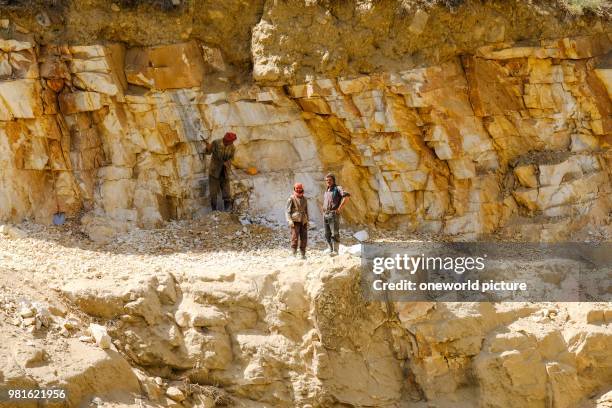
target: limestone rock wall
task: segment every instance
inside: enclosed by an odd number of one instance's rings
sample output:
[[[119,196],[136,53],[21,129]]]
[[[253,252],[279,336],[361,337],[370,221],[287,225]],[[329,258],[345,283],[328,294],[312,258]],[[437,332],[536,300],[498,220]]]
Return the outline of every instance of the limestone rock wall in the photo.
[[[500,231],[537,240],[561,239],[579,228],[609,223],[611,114],[609,54],[612,46],[609,33],[541,41],[532,45],[502,43],[481,47],[472,55],[464,55],[436,65],[364,76],[315,79],[306,83],[280,86],[246,85],[236,88],[217,77],[224,65],[222,55],[194,41],[160,46],[127,48],[121,44],[71,46],[37,44],[27,31],[5,20],[1,47],[0,106],[0,219],[18,220],[31,217],[46,223],[57,210],[75,216],[86,213],[83,220],[91,237],[103,239],[115,231],[137,226],[151,229],[166,220],[196,217],[208,208],[207,162],[202,154],[205,144],[230,130],[238,133],[234,188],[239,208],[282,220],[283,204],[295,181],[303,182],[314,210],[321,196],[323,175],[330,170],[353,196],[346,215],[347,221],[395,227],[438,234],[472,236]]]
[[[274,406],[330,406],[338,402],[355,406],[388,406],[402,399],[403,389],[412,387],[402,381],[401,360],[394,355],[388,330],[380,325],[386,316],[380,306],[363,304],[355,270],[347,271],[321,272],[321,276],[306,278],[306,272],[261,271],[253,274],[218,272],[192,275],[187,281],[177,282],[172,275],[148,276],[139,283],[130,281],[120,288],[105,279],[93,286],[83,280],[76,280],[62,289],[66,296],[88,314],[114,322],[110,333],[118,347],[136,364],[146,369],[149,374],[166,377],[174,373],[200,384],[217,384],[236,398]]]
[[[609,40],[606,36],[544,42],[538,47],[485,47],[476,54],[437,66],[361,78],[317,81],[311,86],[290,87],[289,92],[296,96],[316,134],[333,133],[360,174],[361,193],[374,199],[364,200],[361,213],[377,222],[444,234],[489,233],[511,222],[528,237],[547,239],[570,226],[563,219],[601,221],[610,207],[609,188],[610,99],[600,73],[606,68],[597,68],[599,53],[609,52]],[[542,237],[529,225],[536,215],[542,224]],[[334,157],[329,163],[340,161]]]
[[[605,349],[607,328],[601,312],[586,312],[586,304],[565,304],[543,309],[539,306],[515,303],[475,303],[470,305],[463,303],[432,304],[420,303],[400,303],[398,309],[399,320],[409,334],[412,350],[417,354],[411,361],[411,368],[422,391],[428,400],[437,400],[450,406],[462,401],[479,401],[474,405],[495,407],[518,406],[532,407],[549,406],[567,407],[579,406],[585,392],[596,392],[611,378],[606,359],[594,357]],[[474,383],[478,384],[478,390],[471,387]]]
[[[229,393],[237,406],[262,406],[294,407],[371,406],[382,407],[435,405],[445,407],[564,407],[595,406],[593,397],[608,392],[612,376],[612,360],[609,354],[611,311],[608,303],[547,304],[507,303],[385,303],[364,301],[360,287],[358,259],[343,258],[341,264],[307,270],[199,270],[177,278],[169,273],[148,271],[117,284],[111,276],[98,279],[74,279],[60,288],[61,292],[84,312],[105,322],[117,348],[151,376],[188,378],[192,383],[217,385]],[[153,377],[141,381],[151,403],[169,401],[147,384]]]

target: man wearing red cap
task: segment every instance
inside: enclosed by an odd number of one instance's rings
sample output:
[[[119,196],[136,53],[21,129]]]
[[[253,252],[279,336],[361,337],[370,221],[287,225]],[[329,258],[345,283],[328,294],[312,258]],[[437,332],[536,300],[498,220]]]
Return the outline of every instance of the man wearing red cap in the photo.
[[[305,259],[305,255],[307,243],[307,234],[309,218],[307,200],[304,196],[304,188],[301,182],[294,185],[294,193],[288,198],[286,208],[286,218],[291,230],[291,245],[293,256],[297,255],[298,241],[302,259]]]
[[[220,189],[224,203],[224,209],[229,212],[232,208],[232,202],[230,190],[230,176],[231,162],[235,153],[235,147],[233,143],[237,138],[236,134],[231,132],[227,132],[222,139],[216,139],[211,143],[207,143],[205,154],[211,154],[211,159],[209,169],[209,185],[211,205],[212,211],[217,210],[217,197]]]

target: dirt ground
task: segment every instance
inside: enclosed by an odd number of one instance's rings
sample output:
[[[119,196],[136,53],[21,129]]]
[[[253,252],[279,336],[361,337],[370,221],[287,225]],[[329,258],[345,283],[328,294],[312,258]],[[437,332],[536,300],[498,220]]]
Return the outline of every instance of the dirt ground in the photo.
[[[138,291],[153,280],[163,286],[162,277],[170,276],[185,287],[201,285],[197,290],[227,283],[229,290],[239,298],[244,297],[244,279],[251,282],[265,282],[268,277],[283,276],[290,281],[308,282],[310,275],[317,275],[316,283],[324,281],[320,276],[359,265],[360,258],[346,254],[330,257],[326,251],[322,228],[315,226],[310,232],[310,244],[306,261],[290,255],[288,229],[260,218],[231,215],[224,213],[212,213],[197,221],[171,222],[156,230],[133,230],[106,244],[93,243],[83,234],[78,223],[69,222],[62,226],[45,226],[29,223],[3,227],[0,231],[0,364],[0,368],[7,369],[3,356],[13,356],[14,361],[34,373],[39,384],[67,381],[76,401],[83,397],[78,390],[87,388],[83,384],[95,384],[94,395],[105,395],[104,407],[178,406],[162,394],[162,405],[137,404],[131,395],[143,387],[156,387],[152,382],[159,381],[157,388],[169,390],[182,384],[169,370],[144,373],[124,351],[111,345],[106,351],[92,345],[91,323],[105,325],[110,331],[117,322],[86,314],[91,309],[103,314],[106,307],[112,307],[117,291]],[[516,319],[521,319],[522,311],[557,310],[560,317],[545,322],[561,331],[569,315],[565,310],[574,306],[531,304],[526,308],[520,305],[511,307]],[[579,307],[572,318],[591,323],[607,320],[609,312],[606,304],[592,304],[584,311]],[[423,238],[404,234],[370,230],[370,241],[417,241]],[[74,285],[81,287],[81,303],[77,305],[65,296]],[[343,244],[347,247],[359,243],[352,235],[355,231],[347,229],[341,231]],[[47,304],[49,323],[44,313],[24,314],[24,303],[31,311],[41,304]],[[225,395],[223,390],[212,387],[209,391],[192,394],[211,399],[205,395]],[[87,305],[88,290],[99,291],[91,300],[97,304]],[[242,404],[241,400],[232,395],[237,406],[267,406]],[[605,332],[605,326],[593,326],[594,333]],[[158,391],[147,389],[149,397]],[[245,317],[233,316],[238,322]],[[136,382],[133,372],[140,373]],[[119,341],[113,337],[113,344],[119,345]],[[107,376],[113,381],[100,381]]]
[[[0,357],[13,356],[16,362],[26,367],[46,369],[37,379],[54,382],[54,378],[68,378],[68,383],[77,385],[88,380],[86,372],[95,372],[97,377],[112,376],[111,372],[125,372],[124,359],[103,353],[96,355],[88,344],[92,340],[88,328],[91,323],[105,324],[102,320],[88,315],[64,296],[61,289],[72,282],[114,282],[119,286],[125,286],[157,276],[169,274],[181,282],[208,272],[217,276],[242,272],[247,275],[293,270],[300,274],[305,273],[305,268],[318,269],[325,265],[341,262],[340,257],[331,258],[326,252],[321,230],[311,230],[308,260],[294,259],[289,250],[287,227],[270,224],[263,220],[248,221],[226,213],[213,213],[198,221],[171,222],[159,230],[133,230],[104,245],[92,242],[82,233],[77,222],[70,221],[61,226],[46,226],[30,223],[23,223],[16,226],[4,226],[0,235]],[[28,323],[23,313],[24,303],[33,306],[44,304],[52,321],[47,328],[38,329],[39,321]],[[112,385],[95,379],[100,396],[111,390],[122,381],[114,381]],[[112,401],[129,400],[119,393]],[[346,243],[358,242],[347,233]],[[133,406],[127,402],[116,406]],[[4,371],[3,384],[8,379]],[[89,365],[93,370],[82,370]],[[215,388],[214,393],[223,393]],[[77,373],[70,379],[72,371]]]
[[[29,288],[36,291],[46,288],[52,288],[77,278],[95,279],[104,276],[125,276],[163,269],[177,276],[188,275],[190,270],[217,269],[222,268],[236,270],[253,268],[260,269],[272,267],[297,267],[321,263],[328,259],[322,230],[310,230],[308,256],[306,262],[291,256],[289,245],[289,230],[285,227],[272,224],[252,223],[226,213],[215,213],[197,221],[168,222],[165,228],[150,230],[135,229],[106,244],[100,244],[90,241],[81,231],[78,222],[69,222],[61,226],[47,226],[30,223],[24,223],[14,227],[24,238],[14,239],[6,235],[0,235],[0,278],[7,289],[27,292]],[[348,245],[359,242],[350,236],[351,231],[344,231],[344,243]]]

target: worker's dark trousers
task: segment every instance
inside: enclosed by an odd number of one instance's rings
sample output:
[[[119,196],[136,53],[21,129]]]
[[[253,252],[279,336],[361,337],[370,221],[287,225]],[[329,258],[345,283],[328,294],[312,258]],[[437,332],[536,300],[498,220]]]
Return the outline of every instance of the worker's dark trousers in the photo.
[[[224,175],[224,172],[222,172],[221,177],[217,178],[209,174],[209,184],[211,205],[212,211],[217,210],[217,198],[220,190],[221,190],[222,196],[224,202],[225,210],[231,209],[231,204],[230,185],[229,178]]]
[[[325,238],[328,244],[331,246],[333,242],[339,243],[340,239],[339,234],[339,226],[340,216],[335,213],[325,213],[324,216],[325,234]]]
[[[294,226],[290,227],[291,231],[291,248],[295,250],[298,248],[298,240],[299,242],[299,247],[301,252],[304,253],[306,249],[307,243],[307,225],[301,222],[294,222]]]

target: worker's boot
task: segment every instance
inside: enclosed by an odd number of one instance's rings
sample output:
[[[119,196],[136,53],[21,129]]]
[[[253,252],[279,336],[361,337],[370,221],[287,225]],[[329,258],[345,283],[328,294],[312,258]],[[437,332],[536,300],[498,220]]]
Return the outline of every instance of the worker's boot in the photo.
[[[297,248],[292,248],[292,256],[295,257],[297,256]]]
[[[211,200],[211,209],[212,211],[216,211],[217,209],[217,205],[216,200]]]
[[[306,259],[306,255],[305,250],[301,250],[301,259],[304,260]]]
[[[332,241],[328,242],[328,243],[330,251],[330,256],[334,256],[335,254],[334,243],[335,242]]]
[[[224,200],[224,207],[225,211],[229,212],[232,211],[233,207],[233,205],[232,200]]]

